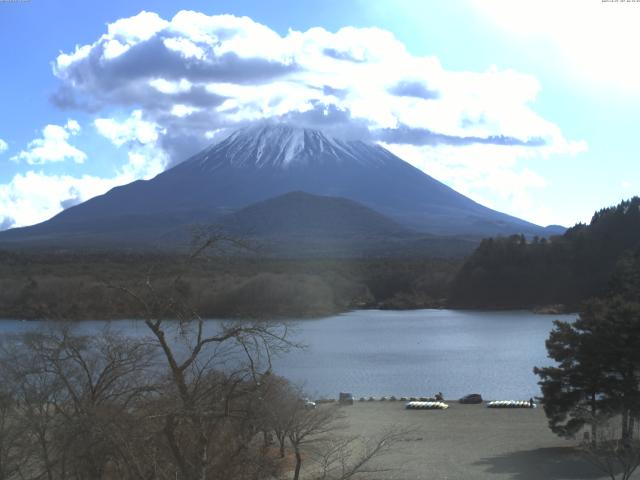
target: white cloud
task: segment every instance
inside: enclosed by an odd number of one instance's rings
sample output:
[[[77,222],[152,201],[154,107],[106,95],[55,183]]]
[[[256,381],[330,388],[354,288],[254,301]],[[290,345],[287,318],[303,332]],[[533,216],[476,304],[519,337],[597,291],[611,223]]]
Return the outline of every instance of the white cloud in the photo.
[[[68,207],[102,194],[114,187],[132,182],[139,179],[149,179],[160,173],[165,169],[167,161],[166,155],[157,145],[160,130],[157,124],[144,120],[140,111],[134,111],[129,117],[121,121],[110,118],[98,118],[94,123],[97,130],[117,147],[128,147],[127,162],[115,170],[113,175],[102,177],[91,175],[74,176],[68,175],[53,175],[40,171],[31,170],[16,174],[7,184],[0,184],[0,229],[30,225],[44,221]],[[69,134],[74,134],[80,131],[80,124],[70,119],[64,127],[56,127]]]
[[[68,141],[71,136],[77,135],[81,129],[77,121],[71,119],[63,126],[48,124],[42,131],[42,138],[36,138],[29,143],[26,149],[11,158],[15,161],[24,161],[30,164],[42,164],[50,162],[58,162],[70,159],[77,163],[83,163],[87,157],[85,153],[73,146]]]
[[[333,133],[386,140],[391,150],[433,176],[481,202],[544,224],[549,214],[536,208],[532,193],[547,186],[546,180],[536,172],[535,163],[552,157],[577,155],[588,148],[584,141],[565,138],[559,126],[540,115],[534,107],[542,86],[534,76],[494,66],[482,72],[455,71],[444,68],[437,57],[413,55],[391,32],[376,28],[345,27],[333,33],[318,27],[303,32],[291,30],[283,36],[249,18],[181,11],[168,21],[149,11],[108,24],[106,32],[91,44],[76,47],[74,52],[60,54],[54,62],[54,72],[63,85],[56,100],[63,107],[129,111],[125,119],[102,116],[93,122],[97,131],[118,147],[128,147],[128,163],[102,186],[151,176],[221,136],[225,131],[255,120],[274,118],[305,126],[329,129]],[[83,193],[101,191],[93,181],[58,177],[46,177]],[[47,133],[63,141],[78,133],[78,124],[70,122]],[[11,187],[18,199],[26,191],[15,177]]]
[[[638,3],[629,1],[614,2],[574,0],[538,0],[534,2],[515,2],[511,0],[468,0],[470,5],[511,36],[512,40],[528,43],[537,49],[544,48],[557,58],[556,66],[567,71],[574,80],[579,79],[579,85],[594,82],[602,86],[619,88],[640,93],[640,65],[637,61],[637,46],[640,42],[640,10]]]
[[[97,130],[100,134],[108,139],[115,145],[119,147],[126,143],[137,142],[143,145],[151,144],[155,144],[163,130],[154,122],[142,120],[143,114],[141,110],[135,110],[131,114],[125,121],[121,122],[111,118],[99,118],[93,121]]]
[[[182,118],[200,110],[199,108],[187,105],[179,104],[175,104],[172,108],[171,113],[175,116]]]
[[[142,11],[135,16],[127,18],[120,19],[108,25],[108,33],[106,37],[113,38],[123,39],[129,43],[143,41],[147,40],[168,26],[168,22],[162,19],[160,16],[153,12]]]
[[[60,53],[56,59],[54,66],[61,69],[64,69],[75,63],[80,61],[88,57],[92,49],[92,45],[76,46],[75,51],[69,54]]]
[[[209,123],[201,116],[190,125],[190,131],[204,142],[207,131],[247,121],[306,112],[329,107],[346,112],[351,121],[364,123],[371,129],[405,127],[430,130],[447,136],[512,137],[524,142],[535,138],[559,145],[568,145],[557,126],[541,117],[532,107],[542,86],[533,76],[493,67],[483,72],[447,71],[436,57],[412,55],[392,33],[378,28],[345,27],[333,33],[319,27],[303,32],[291,30],[284,37],[249,18],[230,15],[209,16],[198,12],[180,11],[169,22],[148,11],[110,24],[107,32],[94,43],[77,48],[75,53],[58,55],[54,71],[66,86],[100,104],[129,106],[135,98],[146,116],[164,128],[175,126],[176,116],[188,123],[190,114],[201,109]],[[394,94],[394,88],[407,81],[419,83],[434,96],[422,98]],[[90,61],[86,48],[104,56],[101,62]],[[122,68],[123,62],[137,67]]]
[[[117,39],[111,39],[106,42],[104,46],[103,57],[107,60],[111,60],[123,54],[130,49],[130,45],[120,43]]]
[[[205,57],[205,53],[203,49],[191,41],[185,38],[170,38],[163,40],[164,46],[171,50],[179,52],[186,58],[195,58],[201,60]]]
[[[80,132],[81,128],[79,124],[76,120],[70,119],[69,119],[64,127],[68,132],[74,135]]]
[[[129,179],[126,183],[140,178],[148,179],[162,172],[167,165],[167,157],[165,153],[158,145],[160,134],[165,132],[155,122],[144,120],[142,111],[134,110],[129,117],[122,121],[111,118],[98,118],[93,122],[98,132],[113,143],[116,147],[127,146],[129,150],[128,155],[128,162],[119,173],[120,180]]]
[[[172,82],[161,78],[149,80],[149,85],[164,94],[174,94],[189,91],[192,85],[189,81],[183,78],[178,82]]]
[[[25,226],[45,221],[68,207],[105,193],[112,188],[141,179],[148,179],[162,172],[167,159],[162,152],[157,150],[153,144],[135,146],[128,154],[128,162],[118,169],[113,176],[103,177],[92,175],[73,176],[67,175],[52,175],[39,171],[30,171],[16,174],[9,183],[0,184],[0,225],[5,228]]]
[[[63,210],[63,202],[70,200],[77,200],[82,201],[103,193],[118,184],[121,178],[105,179],[93,176],[74,177],[65,175],[48,175],[42,172],[34,171],[28,171],[24,173],[17,173],[9,183],[0,185],[0,222],[5,228],[29,225],[43,221],[53,216]]]
[[[5,152],[8,148],[8,146],[7,142],[2,139],[0,139],[0,153],[1,153]]]

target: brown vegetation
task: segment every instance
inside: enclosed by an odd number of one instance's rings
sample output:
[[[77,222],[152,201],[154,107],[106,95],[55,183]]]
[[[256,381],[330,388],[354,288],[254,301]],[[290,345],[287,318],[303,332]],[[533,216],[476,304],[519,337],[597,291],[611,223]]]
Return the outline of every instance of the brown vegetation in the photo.
[[[184,269],[159,284],[149,275],[136,281],[109,281],[105,287],[116,297],[130,301],[149,334],[140,338],[124,337],[106,330],[96,337],[77,336],[67,323],[49,330],[4,338],[0,346],[0,480],[39,479],[205,480],[209,479],[262,480],[291,477],[332,480],[346,480],[363,471],[373,458],[387,451],[399,434],[391,432],[381,436],[372,448],[360,448],[354,439],[342,439],[337,428],[338,410],[333,406],[313,408],[302,399],[301,393],[285,380],[271,374],[271,358],[295,346],[287,339],[287,325],[280,323],[236,321],[210,326],[193,307],[191,290],[184,276],[209,247],[218,244],[220,237],[206,240],[193,255],[185,258]],[[279,440],[279,456],[274,455],[269,442],[274,434]],[[292,449],[296,460],[293,472],[284,450]],[[301,469],[305,457],[310,467]]]
[[[250,257],[246,256],[206,258],[199,258],[182,277],[180,286],[196,310],[205,317],[222,317],[265,318],[321,316],[357,308],[422,308],[443,306],[449,282],[458,269],[458,260],[401,259],[303,259],[291,260]],[[181,270],[187,260],[186,256],[124,253],[16,253],[0,252],[0,318],[44,318],[89,319],[142,318],[141,306],[131,298],[109,288],[110,283],[132,287],[142,278],[150,278],[158,292],[173,289],[172,280]]]

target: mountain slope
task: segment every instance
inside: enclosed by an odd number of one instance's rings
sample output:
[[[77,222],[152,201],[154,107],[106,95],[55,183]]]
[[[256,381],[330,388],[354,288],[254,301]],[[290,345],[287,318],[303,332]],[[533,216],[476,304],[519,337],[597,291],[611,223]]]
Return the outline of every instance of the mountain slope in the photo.
[[[219,218],[215,227],[238,238],[244,239],[257,246],[263,254],[280,257],[345,257],[349,258],[370,257],[411,257],[428,255],[432,257],[445,258],[460,257],[470,254],[478,243],[469,239],[434,236],[410,230],[387,217],[357,202],[339,197],[320,196],[301,192],[291,192],[286,194],[253,204]],[[187,245],[190,239],[185,229],[179,229],[161,237],[164,245]]]
[[[345,238],[357,236],[400,236],[404,237],[416,234],[396,222],[359,203],[342,198],[312,195],[304,192],[291,192],[286,194],[251,205],[224,217],[219,222],[222,227],[229,231],[240,235],[269,236],[281,236],[288,235]]]
[[[411,229],[438,235],[463,235],[477,238],[489,235],[520,233],[531,235],[545,235],[544,229],[529,222],[494,211],[474,202],[408,164],[381,147],[358,141],[345,142],[328,137],[318,131],[279,125],[251,127],[237,131],[225,140],[204,150],[186,161],[148,181],[136,181],[66,210],[46,222],[33,226],[0,233],[0,243],[20,242],[62,245],[96,243],[115,245],[146,245],[164,233],[185,225],[218,221],[223,215],[255,203],[293,191],[302,191],[317,195],[342,197],[359,202]]]

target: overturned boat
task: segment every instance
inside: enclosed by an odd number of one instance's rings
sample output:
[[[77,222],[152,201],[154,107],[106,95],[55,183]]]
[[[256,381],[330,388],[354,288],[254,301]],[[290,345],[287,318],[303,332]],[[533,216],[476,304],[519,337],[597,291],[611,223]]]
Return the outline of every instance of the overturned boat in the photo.
[[[491,401],[487,403],[487,408],[536,408],[536,404],[530,401],[500,400],[496,401]]]
[[[411,401],[405,404],[406,409],[434,410],[442,410],[446,409],[450,406],[444,402],[436,401]]]

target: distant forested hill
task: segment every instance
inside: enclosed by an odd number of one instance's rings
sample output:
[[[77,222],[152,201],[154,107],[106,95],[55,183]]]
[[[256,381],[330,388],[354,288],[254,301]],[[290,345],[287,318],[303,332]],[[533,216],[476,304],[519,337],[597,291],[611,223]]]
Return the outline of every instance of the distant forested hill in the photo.
[[[606,293],[613,275],[619,265],[640,252],[640,198],[635,197],[614,207],[603,209],[595,213],[589,225],[578,224],[561,236],[553,237],[549,240],[536,238],[528,240],[521,236],[502,237],[485,239],[464,264],[452,284],[450,303],[455,306],[485,308],[527,308],[561,303],[571,309],[587,298]]]

